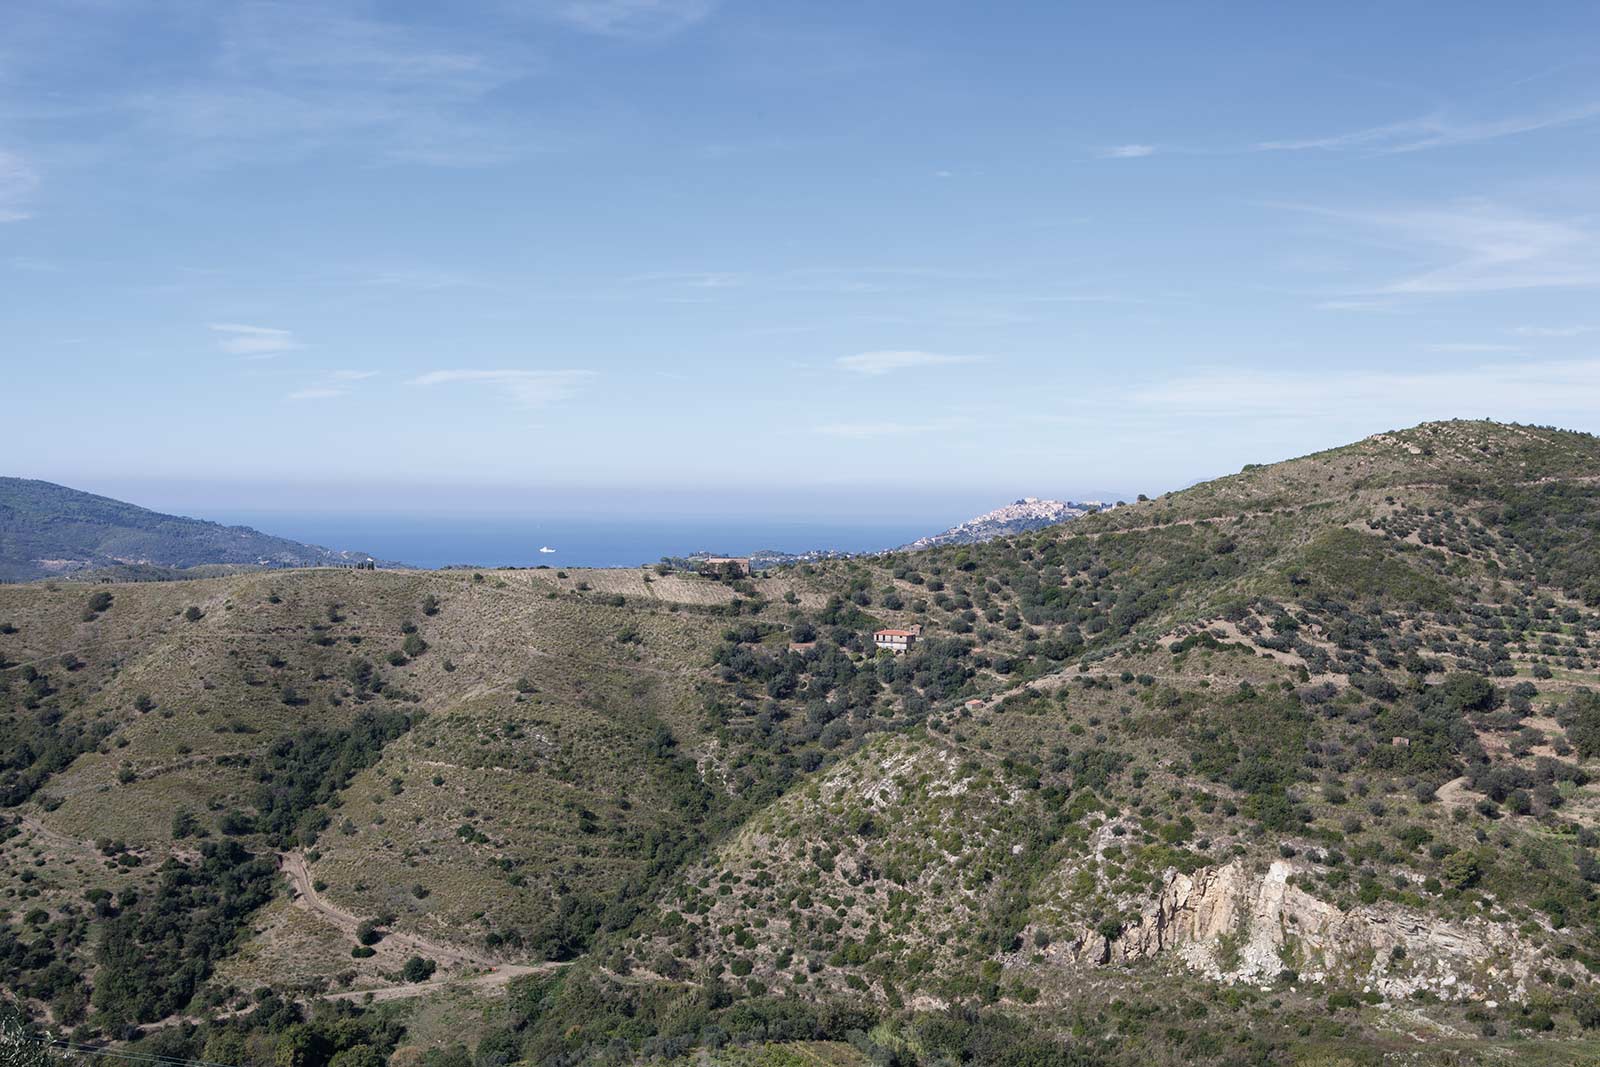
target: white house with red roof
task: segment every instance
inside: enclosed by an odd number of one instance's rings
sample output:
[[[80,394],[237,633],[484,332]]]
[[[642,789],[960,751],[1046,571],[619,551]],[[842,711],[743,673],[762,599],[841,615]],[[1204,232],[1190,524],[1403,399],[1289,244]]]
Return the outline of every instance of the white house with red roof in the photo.
[[[921,633],[921,625],[914,625],[907,629],[888,628],[875,631],[874,636],[875,647],[880,650],[886,650],[896,653],[904,653],[910,650]]]

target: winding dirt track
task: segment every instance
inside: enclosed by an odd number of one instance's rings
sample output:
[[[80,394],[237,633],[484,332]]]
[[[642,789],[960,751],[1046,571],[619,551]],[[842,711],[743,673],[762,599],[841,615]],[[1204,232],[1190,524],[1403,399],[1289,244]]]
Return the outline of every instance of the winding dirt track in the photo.
[[[317,915],[353,937],[363,919],[338,907],[317,892],[303,853],[289,852],[279,855],[279,868],[290,879],[293,905]],[[497,961],[462,948],[440,944],[413,934],[394,931],[385,934],[384,939],[388,943],[405,947],[418,955],[433,958],[442,965],[469,966],[489,968],[500,966]]]
[[[19,825],[57,848],[98,857],[98,850],[93,847],[92,843],[68,836],[51,829],[35,817],[22,814],[19,818]]]
[[[323,994],[319,999],[331,1001],[365,1002],[369,997],[372,1002],[384,1002],[415,998],[448,989],[468,989],[479,992],[503,988],[515,979],[526,975],[550,971],[565,965],[552,963],[537,965],[501,965],[483,974],[468,978],[455,977],[372,990],[348,991]]]
[[[482,990],[502,988],[517,977],[560,969],[561,963],[507,964],[463,948],[442,944],[410,933],[390,932],[383,937],[385,942],[404,947],[419,956],[432,959],[443,966],[461,969],[481,969],[483,973],[470,977],[456,976],[380,989],[338,992],[323,995],[321,999],[360,1001],[370,996],[373,1001],[388,1001],[418,997],[452,986]],[[290,852],[279,855],[279,867],[290,879],[293,905],[311,912],[354,938],[361,918],[336,906],[317,892],[302,853]]]

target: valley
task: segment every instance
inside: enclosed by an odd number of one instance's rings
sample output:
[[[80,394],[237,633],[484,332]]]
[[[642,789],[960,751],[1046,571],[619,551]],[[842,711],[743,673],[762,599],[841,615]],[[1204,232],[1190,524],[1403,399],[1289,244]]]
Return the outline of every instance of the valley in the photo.
[[[88,1042],[221,1063],[351,1067],[367,1055],[435,1067],[601,1062],[1115,1064],[1583,1062],[1600,1052],[1600,486],[1600,440],[1547,428],[1464,421],[1428,424],[990,541],[795,564],[717,580],[666,567],[415,571],[308,568],[157,582],[37,581],[0,590],[0,983],[27,1014]],[[874,628],[921,626],[908,654],[874,651]]]

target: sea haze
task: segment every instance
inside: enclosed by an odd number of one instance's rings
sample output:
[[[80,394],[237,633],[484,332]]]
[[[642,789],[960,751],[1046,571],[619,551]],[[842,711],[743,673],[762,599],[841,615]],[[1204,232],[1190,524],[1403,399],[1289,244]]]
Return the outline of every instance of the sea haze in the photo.
[[[247,525],[267,533],[325,547],[366,552],[375,557],[431,569],[450,565],[519,566],[629,567],[701,551],[741,555],[765,549],[793,552],[821,549],[867,552],[891,549],[952,524],[942,518],[871,523],[838,520],[582,518],[541,518],[521,516],[426,516],[230,511],[197,516],[232,525]],[[540,554],[541,545],[557,550]]]

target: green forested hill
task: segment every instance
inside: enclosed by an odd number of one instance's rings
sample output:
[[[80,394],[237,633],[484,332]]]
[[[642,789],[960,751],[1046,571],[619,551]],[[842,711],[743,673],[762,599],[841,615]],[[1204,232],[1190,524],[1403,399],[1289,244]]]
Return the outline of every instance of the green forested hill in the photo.
[[[725,583],[655,567],[624,571],[272,572],[180,583],[0,587],[0,982],[33,1013],[95,1041],[137,1039],[141,1050],[231,1064],[464,1063],[1342,1064],[1591,1061],[1600,1005],[1600,442],[1580,433],[1481,422],[1442,422],[1404,430],[993,543],[797,566]],[[908,656],[874,653],[872,629],[917,624],[923,635]]]
[[[230,527],[200,520],[162,514],[116,500],[41,481],[0,476],[0,580],[25,580],[87,569],[132,564],[185,568],[208,564],[312,566],[365,560],[365,554],[335,551],[268,535],[247,527]]]

